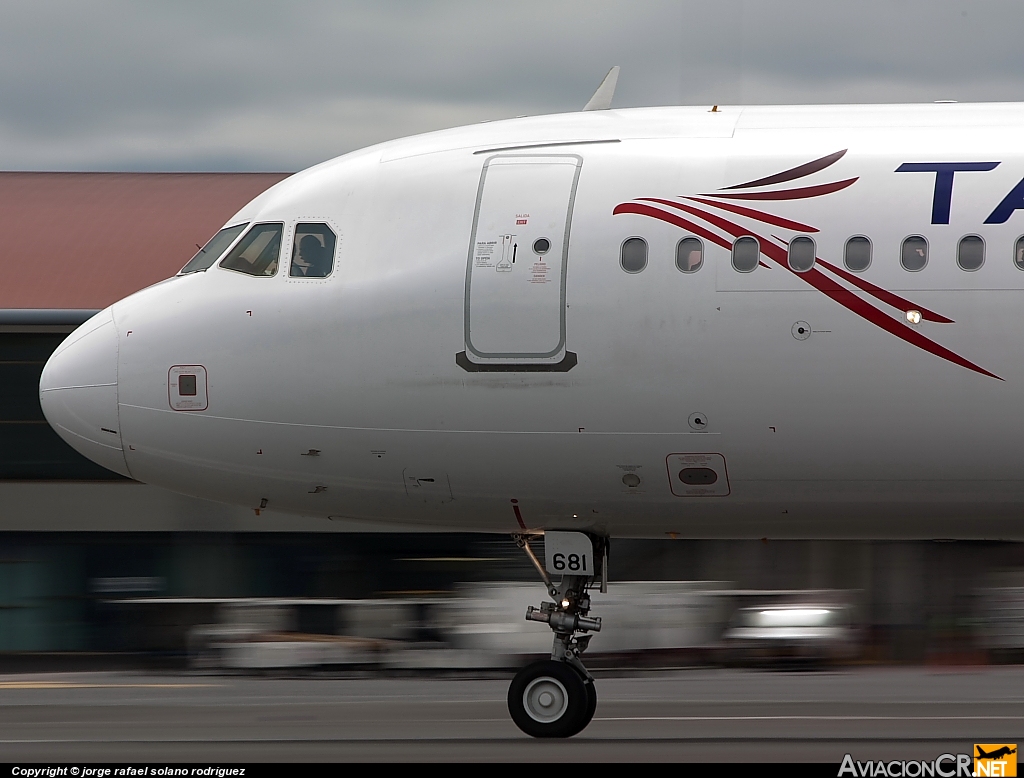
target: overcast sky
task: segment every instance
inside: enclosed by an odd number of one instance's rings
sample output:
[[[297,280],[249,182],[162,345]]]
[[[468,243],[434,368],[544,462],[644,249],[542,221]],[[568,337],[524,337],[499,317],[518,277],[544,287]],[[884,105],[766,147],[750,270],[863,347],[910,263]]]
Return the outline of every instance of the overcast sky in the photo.
[[[622,66],[614,107],[682,104],[791,103],[1024,100],[1024,3],[1019,0],[589,0],[513,0],[416,0],[248,2],[87,0],[0,2],[0,170],[295,170],[363,146],[404,135],[496,118],[579,110],[612,64]]]

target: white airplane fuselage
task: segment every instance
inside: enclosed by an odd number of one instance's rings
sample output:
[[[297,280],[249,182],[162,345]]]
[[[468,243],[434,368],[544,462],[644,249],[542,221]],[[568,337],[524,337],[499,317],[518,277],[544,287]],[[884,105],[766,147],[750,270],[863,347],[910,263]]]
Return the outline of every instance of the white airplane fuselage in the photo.
[[[521,529],[579,529],[617,537],[1024,538],[1024,273],[1014,260],[1024,221],[1014,189],[1024,178],[1024,104],[631,109],[509,120],[394,141],[341,157],[286,179],[242,209],[227,225],[282,223],[283,246],[275,274],[255,277],[218,266],[178,276],[123,299],[85,324],[55,353],[41,378],[42,407],[60,434],[88,457],[138,480],[213,500],[291,513],[441,529],[512,532]],[[332,270],[325,279],[290,276],[296,223],[327,224],[338,237]],[[803,273],[789,267],[788,244],[799,235],[813,239],[815,266]],[[984,239],[984,262],[970,271],[957,264],[958,245],[965,235]],[[870,239],[870,265],[862,270],[844,266],[847,239],[857,235]],[[759,240],[754,271],[737,271],[731,245],[746,235]],[[702,265],[688,273],[677,266],[677,246],[691,236],[703,245]],[[908,271],[900,259],[908,235],[927,239],[924,268]],[[646,265],[622,268],[623,243],[634,237],[647,242]],[[179,376],[197,376],[196,394],[177,396]]]

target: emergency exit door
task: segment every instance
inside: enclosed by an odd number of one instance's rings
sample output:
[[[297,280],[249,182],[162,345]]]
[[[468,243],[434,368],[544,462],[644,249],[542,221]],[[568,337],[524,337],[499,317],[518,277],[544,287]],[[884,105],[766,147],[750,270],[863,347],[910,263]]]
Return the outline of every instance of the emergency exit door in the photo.
[[[495,155],[485,161],[479,186],[467,265],[465,297],[465,350],[456,360],[466,370],[569,370],[575,363],[575,355],[566,350],[565,293],[568,246],[573,201],[582,160],[578,155]]]

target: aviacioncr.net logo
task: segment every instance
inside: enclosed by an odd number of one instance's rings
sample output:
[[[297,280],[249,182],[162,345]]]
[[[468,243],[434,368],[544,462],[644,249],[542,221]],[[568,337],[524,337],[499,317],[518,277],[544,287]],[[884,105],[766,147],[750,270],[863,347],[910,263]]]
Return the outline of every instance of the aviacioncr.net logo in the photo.
[[[979,778],[984,777],[997,776],[1001,778],[1014,778],[1017,774],[1017,744],[974,744],[974,768],[973,775]]]
[[[921,760],[917,761],[897,760],[886,761],[878,760],[855,761],[850,754],[845,754],[837,777],[850,776],[857,778],[878,778],[882,777],[893,778],[972,778],[975,774],[972,770],[972,756],[968,754],[955,754],[945,753],[930,761]]]

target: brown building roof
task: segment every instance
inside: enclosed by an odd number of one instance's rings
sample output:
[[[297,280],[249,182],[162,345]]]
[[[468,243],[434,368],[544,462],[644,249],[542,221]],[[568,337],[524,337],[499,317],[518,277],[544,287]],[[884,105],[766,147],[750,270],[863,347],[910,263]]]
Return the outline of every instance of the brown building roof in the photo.
[[[284,173],[62,173],[0,172],[0,309],[100,309],[133,292],[175,274],[226,221],[252,198],[289,175]]]

